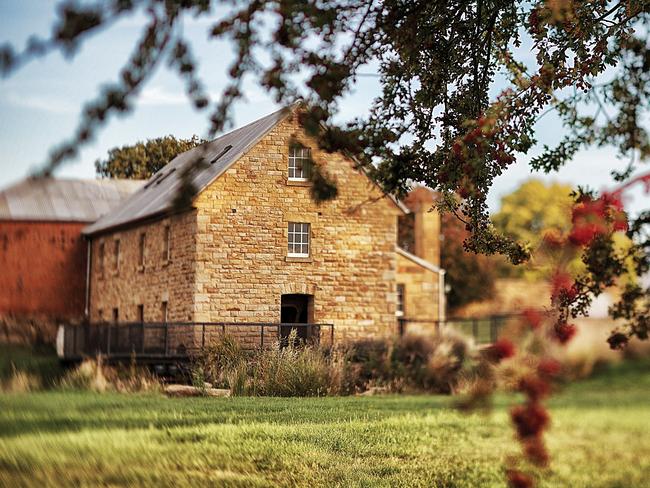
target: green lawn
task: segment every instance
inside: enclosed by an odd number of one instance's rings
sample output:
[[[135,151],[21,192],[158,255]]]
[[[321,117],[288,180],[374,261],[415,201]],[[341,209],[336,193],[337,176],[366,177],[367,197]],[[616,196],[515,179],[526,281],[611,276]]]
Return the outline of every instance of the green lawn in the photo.
[[[194,486],[204,484],[223,486],[398,486],[483,487],[504,486],[502,470],[503,457],[517,451],[507,419],[506,398],[501,398],[493,414],[485,416],[479,414],[465,415],[449,408],[449,398],[428,396],[401,396],[303,399],[252,398],[212,399],[169,399],[159,396],[48,392],[32,394],[0,396],[0,486],[158,485],[163,486]],[[650,485],[650,366],[638,363],[620,366],[568,389],[552,401],[553,426],[548,441],[555,460],[550,471],[544,475],[542,486],[583,487],[646,487]]]

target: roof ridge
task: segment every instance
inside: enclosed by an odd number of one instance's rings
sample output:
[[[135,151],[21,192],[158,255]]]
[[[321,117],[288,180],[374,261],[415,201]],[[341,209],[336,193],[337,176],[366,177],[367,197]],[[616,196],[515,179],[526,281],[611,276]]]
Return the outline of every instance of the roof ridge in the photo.
[[[146,184],[121,204],[92,224],[83,229],[84,235],[91,235],[117,228],[136,222],[156,217],[170,210],[185,166],[196,160],[195,156],[201,151],[200,157],[207,160],[216,159],[214,163],[198,170],[191,181],[197,189],[196,196],[200,193],[234,164],[263,137],[289,115],[302,102],[294,102],[210,141],[179,154],[148,179]],[[231,145],[231,150],[222,154],[224,145]],[[169,166],[180,171],[169,172]],[[169,173],[161,177],[165,172]]]
[[[422,258],[404,249],[398,245],[396,245],[396,251],[400,254],[423,267],[437,273],[441,273],[445,271],[445,270]]]

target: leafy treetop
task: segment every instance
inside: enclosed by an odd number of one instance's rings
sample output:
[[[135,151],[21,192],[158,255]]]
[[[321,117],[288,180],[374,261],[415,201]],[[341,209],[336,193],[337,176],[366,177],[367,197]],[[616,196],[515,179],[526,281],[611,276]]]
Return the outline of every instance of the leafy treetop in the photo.
[[[102,177],[136,179],[147,179],[181,153],[189,150],[205,142],[196,136],[189,139],[178,139],[169,135],[149,140],[145,142],[140,141],[134,144],[110,149],[107,158],[103,160],[96,160],[95,165],[97,174]]]

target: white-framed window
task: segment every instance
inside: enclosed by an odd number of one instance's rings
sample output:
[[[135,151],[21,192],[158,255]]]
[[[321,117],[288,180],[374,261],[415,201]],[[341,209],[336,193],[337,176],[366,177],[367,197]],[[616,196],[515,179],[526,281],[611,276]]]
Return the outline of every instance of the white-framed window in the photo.
[[[288,257],[309,257],[310,253],[310,223],[304,223],[288,222]]]
[[[289,149],[288,174],[288,179],[291,181],[306,181],[309,179],[311,171],[311,152],[310,148],[307,148],[300,145],[291,145]]]
[[[405,306],[405,288],[404,284],[397,284],[397,299],[396,312],[396,316],[400,317],[404,316]]]

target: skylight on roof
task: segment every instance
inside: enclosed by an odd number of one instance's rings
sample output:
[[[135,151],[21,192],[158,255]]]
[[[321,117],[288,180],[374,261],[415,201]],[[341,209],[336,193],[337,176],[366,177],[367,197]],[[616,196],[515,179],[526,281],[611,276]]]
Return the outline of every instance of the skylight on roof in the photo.
[[[214,164],[216,162],[228,152],[232,147],[232,145],[227,145],[217,156],[210,161],[210,164]]]
[[[156,181],[156,185],[160,184],[161,182],[174,172],[176,171],[176,168],[171,168],[170,171],[169,171]]]
[[[157,173],[144,185],[145,190],[146,189],[150,187],[150,186],[160,178],[163,176],[163,172],[161,171]]]

